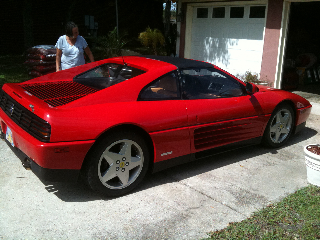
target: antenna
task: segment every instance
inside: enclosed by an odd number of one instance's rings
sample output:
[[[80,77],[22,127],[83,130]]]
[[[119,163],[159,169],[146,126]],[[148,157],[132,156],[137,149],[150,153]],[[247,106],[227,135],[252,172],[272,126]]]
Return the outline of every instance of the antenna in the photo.
[[[122,53],[122,49],[120,49],[120,53],[123,63],[123,65],[119,65],[115,71],[114,76],[114,77],[118,77],[118,76],[124,67],[128,66],[127,65],[125,61]]]
[[[122,49],[120,49],[120,54],[122,58],[123,64],[124,66],[128,66],[127,65],[125,61],[122,53]]]

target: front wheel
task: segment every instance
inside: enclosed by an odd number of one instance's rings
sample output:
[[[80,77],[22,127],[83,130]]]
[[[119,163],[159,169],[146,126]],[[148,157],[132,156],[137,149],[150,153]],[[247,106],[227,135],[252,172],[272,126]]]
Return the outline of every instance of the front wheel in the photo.
[[[131,191],[140,183],[147,173],[150,159],[149,150],[144,140],[138,135],[128,132],[116,132],[118,133],[113,133],[99,143],[92,152],[88,159],[85,176],[87,182],[92,189],[102,193],[107,196],[112,197],[120,196]]]
[[[279,147],[283,145],[288,139],[291,135],[293,130],[294,124],[294,114],[292,109],[293,108],[286,104],[282,104],[276,108],[269,121],[265,130],[263,138],[263,142],[266,146],[273,147]]]

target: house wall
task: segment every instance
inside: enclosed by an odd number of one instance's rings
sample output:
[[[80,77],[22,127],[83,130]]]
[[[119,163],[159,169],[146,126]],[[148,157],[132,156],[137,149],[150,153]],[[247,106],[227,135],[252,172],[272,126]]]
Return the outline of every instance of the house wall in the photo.
[[[280,41],[279,41],[281,34],[281,27],[283,12],[283,0],[269,0],[268,3],[267,18],[265,30],[264,44],[263,53],[260,76],[264,80],[269,82],[272,86],[276,79],[277,66],[279,53],[279,45]]]

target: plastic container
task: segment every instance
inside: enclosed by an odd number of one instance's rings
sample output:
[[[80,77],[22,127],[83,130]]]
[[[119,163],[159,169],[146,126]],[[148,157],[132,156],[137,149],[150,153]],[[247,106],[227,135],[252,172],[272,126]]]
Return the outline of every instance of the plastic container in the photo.
[[[308,182],[312,184],[320,187],[320,145],[318,144],[309,144],[311,145],[307,145],[304,149],[305,156],[305,160],[307,171],[307,176]]]

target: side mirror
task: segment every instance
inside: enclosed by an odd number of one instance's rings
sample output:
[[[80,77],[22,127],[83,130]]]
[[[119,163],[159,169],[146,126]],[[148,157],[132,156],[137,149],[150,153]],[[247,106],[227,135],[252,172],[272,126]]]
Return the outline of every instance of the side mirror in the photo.
[[[251,95],[259,91],[258,87],[254,84],[249,82],[246,82],[246,90],[249,95]]]

